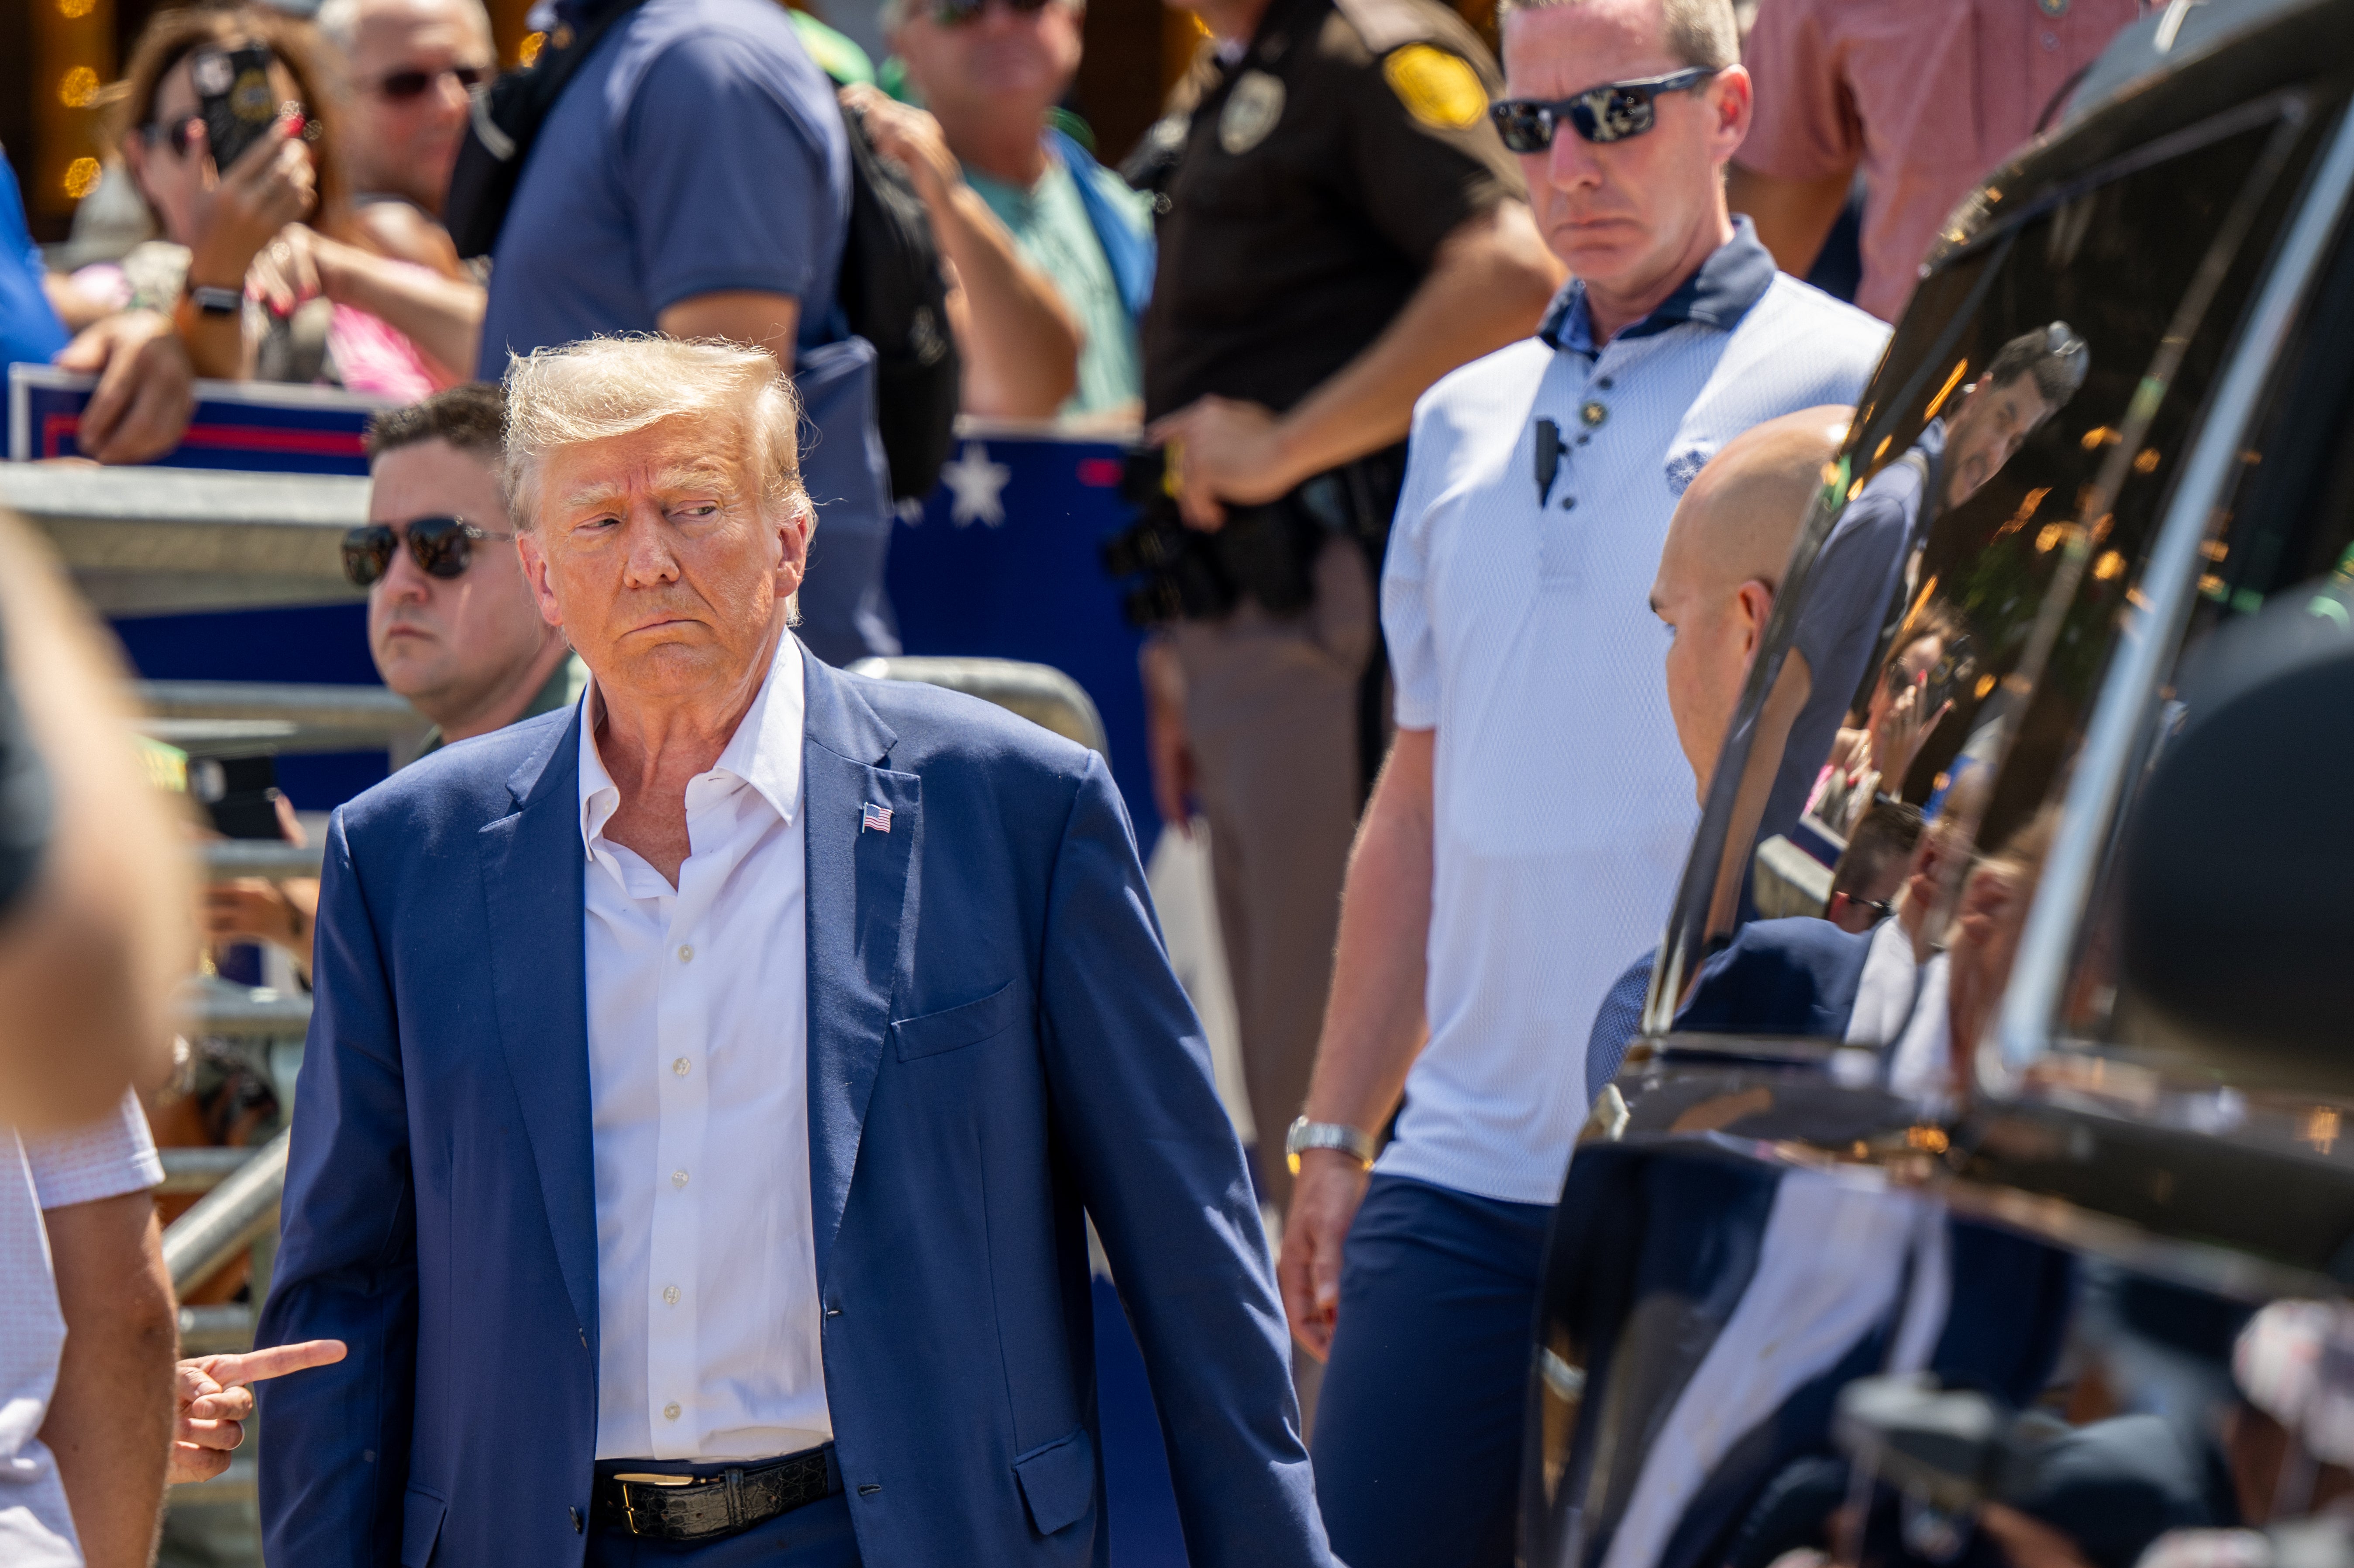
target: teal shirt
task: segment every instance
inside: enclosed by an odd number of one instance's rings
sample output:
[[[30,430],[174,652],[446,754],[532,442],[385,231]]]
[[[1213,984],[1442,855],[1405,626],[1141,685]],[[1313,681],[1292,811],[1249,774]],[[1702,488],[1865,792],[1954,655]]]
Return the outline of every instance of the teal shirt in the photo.
[[[1072,171],[1051,154],[1048,170],[1029,191],[968,169],[966,181],[1007,228],[1023,255],[1050,279],[1077,317],[1082,335],[1076,392],[1060,411],[1065,416],[1099,414],[1140,402],[1141,396],[1140,362],[1136,329],[1121,302],[1111,269],[1091,226]],[[1130,189],[1109,170],[1094,171],[1100,188],[1140,236],[1149,233],[1149,197]]]

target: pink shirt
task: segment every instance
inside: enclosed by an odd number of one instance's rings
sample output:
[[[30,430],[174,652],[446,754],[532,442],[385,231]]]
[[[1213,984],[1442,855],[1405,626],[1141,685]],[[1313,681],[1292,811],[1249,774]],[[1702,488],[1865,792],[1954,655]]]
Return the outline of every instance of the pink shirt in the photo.
[[[1862,234],[1862,281],[1855,303],[1886,321],[1897,319],[1942,221],[1977,184],[2033,136],[2039,120],[2073,77],[2145,9],[2139,0],[1763,0],[1744,56],[1755,84],[1755,120],[1736,160],[1758,175],[1812,182],[1861,166],[1868,184]]]

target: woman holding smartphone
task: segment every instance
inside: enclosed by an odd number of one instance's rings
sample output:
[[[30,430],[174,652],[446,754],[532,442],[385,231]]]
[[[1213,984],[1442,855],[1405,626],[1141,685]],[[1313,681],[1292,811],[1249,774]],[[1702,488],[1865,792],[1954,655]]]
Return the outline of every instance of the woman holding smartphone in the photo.
[[[319,381],[413,399],[462,378],[463,366],[444,364],[376,313],[286,285],[287,234],[303,224],[333,239],[359,239],[333,153],[332,112],[307,26],[261,8],[239,7],[159,12],[135,45],[116,111],[121,154],[165,242],[138,247],[122,260],[116,300],[173,312],[200,376],[306,383]],[[369,257],[402,290],[448,310],[470,286],[407,264]]]

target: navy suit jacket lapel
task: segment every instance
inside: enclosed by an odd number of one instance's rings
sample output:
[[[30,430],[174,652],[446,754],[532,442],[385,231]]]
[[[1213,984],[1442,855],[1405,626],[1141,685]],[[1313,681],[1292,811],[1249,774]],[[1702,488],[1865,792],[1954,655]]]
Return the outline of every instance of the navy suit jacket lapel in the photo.
[[[578,810],[579,707],[571,721],[519,768],[508,782],[517,809],[480,830],[492,938],[491,965],[500,1040],[519,1100],[562,1276],[593,1357],[599,1323],[594,1180],[586,1020],[584,852]]]
[[[896,737],[847,679],[805,652],[804,831],[807,871],[808,1057],[812,1221],[817,1276],[822,1291],[859,1153],[862,1134],[899,981],[911,969],[921,831],[919,779],[882,767]],[[889,810],[887,832],[864,826],[866,805]]]

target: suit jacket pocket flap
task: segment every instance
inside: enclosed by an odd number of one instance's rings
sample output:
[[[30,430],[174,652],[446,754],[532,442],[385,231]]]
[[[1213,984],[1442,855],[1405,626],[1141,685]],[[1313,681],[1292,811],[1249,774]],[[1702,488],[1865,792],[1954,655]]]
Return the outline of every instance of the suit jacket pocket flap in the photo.
[[[1009,982],[977,1001],[913,1018],[896,1021],[891,1026],[898,1059],[905,1060],[949,1052],[993,1038],[1020,1022],[1023,1011],[1022,991],[1018,982]]]
[[[401,1568],[426,1568],[431,1559],[446,1509],[443,1499],[418,1488],[409,1488],[404,1496],[401,1545],[398,1560]]]
[[[1097,1476],[1091,1436],[1084,1425],[1068,1436],[1028,1452],[1013,1463],[1034,1527],[1042,1534],[1050,1535],[1082,1519],[1090,1510],[1096,1494]]]

